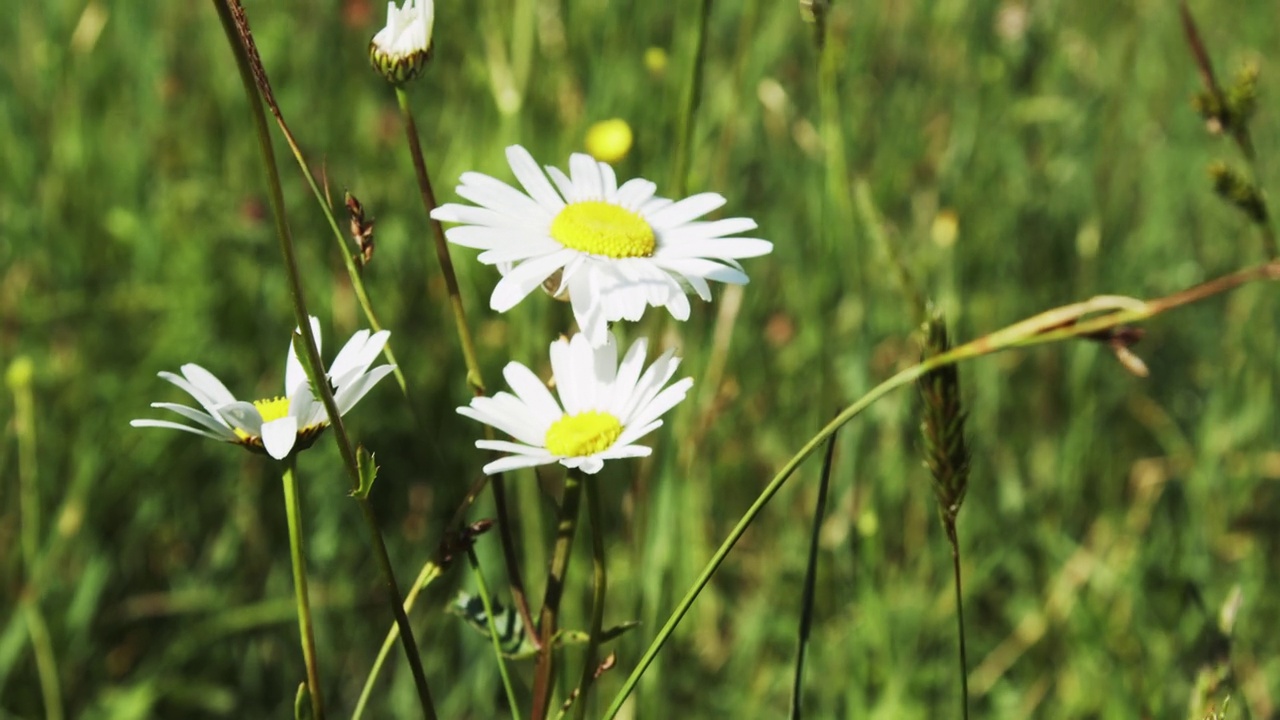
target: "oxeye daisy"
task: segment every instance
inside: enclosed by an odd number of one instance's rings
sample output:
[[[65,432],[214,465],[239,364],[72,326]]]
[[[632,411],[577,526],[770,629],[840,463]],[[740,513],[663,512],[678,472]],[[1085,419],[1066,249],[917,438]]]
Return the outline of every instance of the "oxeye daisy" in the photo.
[[[549,165],[544,173],[524,147],[507,147],[507,159],[524,193],[492,177],[473,172],[463,173],[456,193],[477,205],[445,204],[431,213],[434,219],[462,224],[446,231],[449,242],[481,250],[480,262],[497,266],[503,276],[492,293],[490,304],[498,313],[507,311],[544,282],[557,298],[567,295],[579,326],[594,347],[606,343],[607,323],[618,320],[638,321],[647,306],[666,307],[675,318],[686,321],[690,312],[688,289],[710,301],[709,280],[744,285],[749,279],[736,260],[770,253],[773,244],[762,239],[729,236],[757,228],[749,218],[697,221],[726,203],[717,193],[701,193],[676,202],[656,195],[656,184],[638,177],[619,185],[611,166],[580,153],[570,157],[570,176]]]
[[[430,58],[434,17],[434,0],[405,0],[403,6],[398,8],[394,2],[388,2],[387,23],[371,40],[369,50],[372,66],[391,83],[401,84],[417,76]]]
[[[504,367],[504,376],[514,394],[502,391],[491,397],[478,397],[457,412],[511,435],[516,441],[478,440],[475,447],[512,453],[483,466],[487,474],[558,462],[589,474],[598,473],[607,459],[649,456],[651,448],[634,443],[663,424],[659,418],[685,397],[694,380],[688,377],[666,387],[680,362],[669,349],[642,373],[648,342],[643,337],[632,344],[619,365],[616,339],[608,332],[605,343],[594,349],[582,333],[569,340],[559,339],[550,345],[550,359],[559,402],[529,368],[515,361]]]
[[[219,379],[198,364],[188,364],[181,366],[181,375],[162,371],[158,375],[191,395],[203,410],[175,403],[153,403],[150,407],[174,411],[197,426],[162,420],[138,419],[130,421],[133,427],[159,427],[185,431],[224,442],[235,443],[280,460],[309,447],[330,422],[324,407],[315,395],[291,342],[286,363],[284,396],[250,402],[237,400]],[[385,330],[372,334],[366,329],[354,334],[338,354],[326,374],[331,385],[340,415],[344,415],[380,380],[395,368],[391,364],[369,369],[387,342],[390,333]],[[318,346],[320,342],[319,321],[312,316],[311,323]]]

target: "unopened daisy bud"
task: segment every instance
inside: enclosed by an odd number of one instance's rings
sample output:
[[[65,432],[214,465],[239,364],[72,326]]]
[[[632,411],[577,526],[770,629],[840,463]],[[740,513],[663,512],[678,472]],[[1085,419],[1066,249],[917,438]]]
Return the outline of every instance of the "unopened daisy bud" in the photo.
[[[434,15],[434,0],[407,0],[398,9],[394,1],[389,3],[387,24],[371,40],[369,53],[372,65],[388,82],[398,85],[414,78],[420,73],[431,56]]]
[[[588,129],[585,140],[585,144],[588,151],[596,160],[611,164],[615,164],[625,159],[632,146],[633,140],[632,130],[625,120],[619,118],[615,118],[595,123]]]
[[[1268,216],[1264,199],[1256,186],[1242,174],[1220,161],[1210,164],[1209,173],[1213,182],[1214,190],[1218,195],[1243,211],[1254,222],[1260,225],[1266,225]]]

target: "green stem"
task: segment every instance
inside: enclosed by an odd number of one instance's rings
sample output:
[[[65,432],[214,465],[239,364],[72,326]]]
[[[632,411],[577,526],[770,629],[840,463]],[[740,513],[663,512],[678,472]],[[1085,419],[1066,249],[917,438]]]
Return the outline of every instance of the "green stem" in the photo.
[[[944,520],[946,530],[952,553],[955,600],[958,629],[958,645],[960,689],[960,700],[962,707],[962,719],[969,720],[966,640],[965,627],[963,614],[961,557],[956,526],[955,517],[949,517]]]
[[[684,89],[684,94],[682,98],[679,129],[672,180],[672,196],[678,198],[683,196],[687,190],[688,170],[691,156],[696,112],[699,105],[702,85],[708,22],[712,0],[701,0],[698,18],[695,27],[695,42],[690,75]]]
[[[804,460],[841,427],[889,392],[915,381],[924,374],[945,366],[1007,349],[1045,344],[1073,338],[1091,337],[1234,289],[1251,282],[1280,280],[1280,261],[1272,261],[1208,281],[1171,295],[1147,301],[1105,295],[1042,313],[925,360],[885,380],[842,411],[791,458],[765,488],[734,527],[659,632],[605,713],[605,720],[615,717],[624,702],[698,596],[749,526]],[[1107,314],[1085,319],[1086,315],[1096,312]]]
[[[400,85],[395,90],[405,128],[407,140],[422,200],[431,228],[435,252],[444,277],[467,372],[467,381],[475,396],[483,396],[486,390],[466,316],[456,275],[442,225],[430,215],[438,206],[421,146],[417,127],[407,94]],[[504,479],[500,473],[491,478],[500,538],[514,604],[528,627],[533,628],[532,618],[521,577],[506,499]],[[484,431],[487,439],[494,439],[493,429],[486,425]]]
[[[351,717],[351,720],[359,720],[363,713],[371,696],[377,678],[399,635],[399,626],[394,623],[389,630],[370,669]],[[439,565],[432,561],[428,561],[423,566],[414,582],[405,596],[404,609],[406,613],[412,609],[421,590],[441,575],[442,571]]]
[[[582,487],[582,476],[579,470],[571,469],[566,476],[551,567],[547,582],[539,626],[540,644],[535,670],[532,720],[545,720],[548,713],[555,676],[555,640],[561,600],[574,537],[576,533]]]
[[[488,588],[473,545],[467,547],[470,566],[477,583],[478,592],[485,610],[487,624],[492,646],[509,706],[509,712],[514,720],[519,717],[519,705],[508,672],[504,656],[501,647],[501,643]]]
[[[813,619],[813,611],[821,529],[825,512],[833,464],[835,444],[835,434],[828,439],[818,490],[813,519],[806,571],[802,593],[801,615],[797,643],[796,664],[793,682],[789,720],[800,720],[802,716],[804,666]]]
[[[311,387],[317,393],[324,406],[353,489],[359,491],[360,475],[354,449],[346,431],[324,368],[310,323],[291,235],[286,219],[281,181],[275,160],[270,131],[259,95],[260,88],[255,78],[266,77],[252,45],[247,19],[238,0],[213,0],[233,51],[249,103],[253,122],[267,175],[269,196],[289,286],[296,321],[301,339],[303,362]],[[401,596],[376,518],[366,498],[357,496],[387,592],[387,597],[400,630],[401,640],[413,674],[424,716],[434,720],[436,714],[411,628],[402,606]]]
[[[301,524],[301,513],[298,482],[296,475],[296,456],[291,455],[284,463],[282,480],[288,528],[295,598],[301,643],[306,667],[308,691],[315,720],[324,720],[324,708],[318,666],[310,602]]]
[[[597,667],[597,653],[599,648],[603,625],[603,619],[607,582],[603,529],[604,520],[597,479],[588,477],[585,482],[588,516],[590,521],[593,565],[593,593],[590,629],[584,659],[582,677],[579,683],[574,715],[576,720],[582,720],[585,716],[589,689],[595,678]]]

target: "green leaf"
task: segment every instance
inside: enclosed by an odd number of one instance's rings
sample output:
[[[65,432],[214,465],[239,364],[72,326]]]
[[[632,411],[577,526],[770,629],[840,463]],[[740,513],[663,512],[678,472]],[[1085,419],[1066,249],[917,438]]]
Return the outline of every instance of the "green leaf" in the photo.
[[[357,451],[357,463],[359,474],[359,487],[351,492],[351,496],[363,499],[367,498],[375,481],[378,468],[373,454],[368,452],[363,446],[358,446]]]
[[[312,708],[309,691],[305,682],[300,682],[295,698],[294,711],[294,716],[295,720],[313,720]]]
[[[523,659],[535,657],[538,651],[531,641],[519,613],[493,600],[491,603],[494,609],[494,624],[499,634],[499,646],[504,656],[514,659]],[[460,591],[449,611],[458,615],[470,626],[487,638],[489,634],[489,625],[482,598]]]

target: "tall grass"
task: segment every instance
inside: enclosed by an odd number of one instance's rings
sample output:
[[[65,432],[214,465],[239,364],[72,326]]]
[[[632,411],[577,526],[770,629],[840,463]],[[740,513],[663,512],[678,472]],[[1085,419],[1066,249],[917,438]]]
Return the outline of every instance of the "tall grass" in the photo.
[[[838,410],[919,356],[910,336],[918,321],[891,254],[946,312],[957,344],[1044,309],[1101,293],[1157,297],[1260,260],[1250,221],[1214,195],[1206,165],[1238,157],[1228,140],[1209,135],[1188,100],[1201,86],[1175,7],[1154,3],[834,3],[827,21],[831,76],[793,3],[713,3],[687,187],[724,193],[729,213],[754,217],[776,250],[748,267],[753,279],[720,342],[710,342],[726,297],[662,328],[698,381],[719,366],[720,379],[670,417],[651,462],[609,467],[598,479],[609,583],[605,628],[636,618],[645,624],[608,645],[620,662],[596,681],[587,715],[597,717],[712,552],[775,471]],[[174,434],[134,432],[127,423],[163,394],[154,372],[198,360],[246,395],[275,392],[282,336],[294,326],[242,90],[213,11],[206,4],[18,3],[0,15],[0,361],[17,368],[0,401],[0,717],[55,717],[52,692],[68,717],[285,717],[303,670],[274,468],[260,459]],[[1156,318],[1136,350],[1152,370],[1147,380],[1126,374],[1103,344],[1081,342],[1010,352],[967,364],[963,373],[973,469],[962,529],[970,707],[974,717],[1184,717],[1201,668],[1221,660],[1219,609],[1240,590],[1230,630],[1230,717],[1273,717],[1279,684],[1276,521],[1280,521],[1276,287],[1263,283]],[[330,9],[296,1],[248,8],[279,101],[301,145],[335,191],[352,190],[377,220],[377,254],[363,274],[410,387],[411,408],[388,382],[346,418],[352,434],[376,449],[381,478],[370,497],[402,582],[429,559],[484,459],[453,409],[469,399],[446,288],[435,267],[394,95],[367,67],[366,48],[382,9],[351,0]],[[957,682],[950,557],[921,460],[917,400],[905,392],[887,396],[839,433],[820,545],[803,703],[808,717],[953,717]],[[526,2],[441,5],[434,62],[410,94],[440,201],[465,169],[508,177],[501,150],[514,141],[559,166],[596,119],[626,117],[638,140],[618,175],[671,178],[697,6],[572,0],[540,4],[525,97],[513,115],[495,104],[483,22]],[[745,535],[623,710],[642,717],[783,716],[791,703],[796,634],[817,483],[816,463],[788,484]],[[299,459],[315,630],[330,716],[344,716],[353,705],[391,619],[335,449],[325,441]],[[421,595],[411,617],[441,717],[498,717],[507,703],[489,641],[441,610],[475,582],[458,561]],[[1274,4],[1252,0],[1223,9],[1193,4],[1207,49],[1224,78],[1246,59],[1259,63],[1262,94],[1252,133],[1262,188],[1280,187],[1272,53],[1280,39]],[[484,377],[517,359],[546,376],[545,344],[569,323],[566,307],[529,302],[500,317],[486,310],[496,273],[453,251]],[[327,224],[282,152],[285,198],[312,307],[334,339],[366,325]],[[524,472],[507,480],[530,598],[543,597],[560,476]],[[393,654],[367,716],[411,716],[419,705],[408,666]],[[588,537],[579,537],[560,625],[586,630],[591,608]],[[508,605],[499,540],[490,532],[474,548],[497,599]],[[580,649],[567,650],[561,691],[577,683]],[[523,694],[533,678],[528,660],[508,663]],[[648,47],[666,50],[665,70],[645,67]],[[834,123],[844,156],[823,159]],[[469,516],[495,515],[486,494]]]

